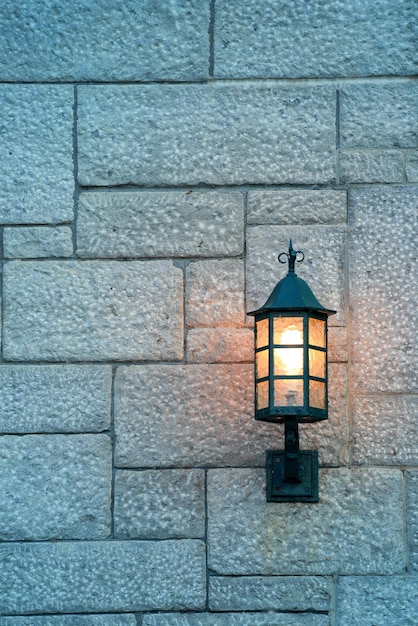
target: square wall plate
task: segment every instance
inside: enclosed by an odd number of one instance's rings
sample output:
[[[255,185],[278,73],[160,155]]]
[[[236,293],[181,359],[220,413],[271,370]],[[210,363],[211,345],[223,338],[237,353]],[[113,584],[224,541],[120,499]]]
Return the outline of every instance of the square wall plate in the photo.
[[[268,450],[266,453],[266,465],[267,477],[266,475],[267,499],[268,502],[319,502],[318,485],[318,450],[305,450],[299,451],[299,466],[300,482],[296,483],[292,482],[285,482],[284,477],[285,450]]]

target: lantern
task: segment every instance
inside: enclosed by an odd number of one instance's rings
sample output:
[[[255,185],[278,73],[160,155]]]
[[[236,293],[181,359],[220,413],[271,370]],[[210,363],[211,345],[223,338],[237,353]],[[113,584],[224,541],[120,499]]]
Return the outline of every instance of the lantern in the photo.
[[[328,419],[327,317],[336,312],[322,306],[316,298],[307,283],[295,274],[295,263],[304,261],[304,252],[294,250],[290,240],[288,253],[281,253],[277,259],[282,263],[288,262],[288,274],[276,286],[265,304],[259,309],[248,314],[255,316],[255,419],[285,424],[285,451],[267,451],[267,501],[318,501],[318,460],[317,451],[299,451],[298,424]]]

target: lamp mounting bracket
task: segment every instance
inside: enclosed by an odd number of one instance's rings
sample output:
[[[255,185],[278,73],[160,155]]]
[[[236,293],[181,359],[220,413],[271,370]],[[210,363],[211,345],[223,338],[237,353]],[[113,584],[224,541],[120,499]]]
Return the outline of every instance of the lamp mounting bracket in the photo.
[[[267,474],[267,501],[272,502],[318,502],[318,452],[314,450],[299,450],[298,424],[296,420],[285,420],[285,450],[267,450],[267,460],[266,464]]]

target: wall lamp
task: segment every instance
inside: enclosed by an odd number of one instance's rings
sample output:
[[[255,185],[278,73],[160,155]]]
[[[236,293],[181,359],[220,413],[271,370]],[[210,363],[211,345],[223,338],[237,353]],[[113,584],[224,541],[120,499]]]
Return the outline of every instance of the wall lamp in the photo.
[[[299,450],[298,425],[328,419],[327,317],[337,312],[321,306],[306,282],[295,274],[295,263],[304,261],[304,252],[294,250],[290,239],[288,254],[284,252],[278,255],[279,263],[288,263],[288,274],[276,285],[263,307],[248,314],[255,317],[255,419],[275,423],[285,423],[285,450],[268,450],[266,454],[267,486],[267,502],[318,502],[318,450]]]

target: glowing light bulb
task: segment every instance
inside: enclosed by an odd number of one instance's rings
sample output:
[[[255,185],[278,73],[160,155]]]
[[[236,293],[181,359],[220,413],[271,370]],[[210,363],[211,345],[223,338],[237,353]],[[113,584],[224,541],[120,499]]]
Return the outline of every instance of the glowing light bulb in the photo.
[[[294,327],[290,327],[284,331],[281,336],[281,343],[284,344],[301,344],[302,342],[302,335],[300,331]]]
[[[279,358],[282,363],[283,374],[289,376],[302,374],[303,364],[303,352],[302,348],[288,348],[280,350],[280,354]],[[291,326],[282,332],[281,337],[281,345],[303,344],[302,333],[297,328]]]

